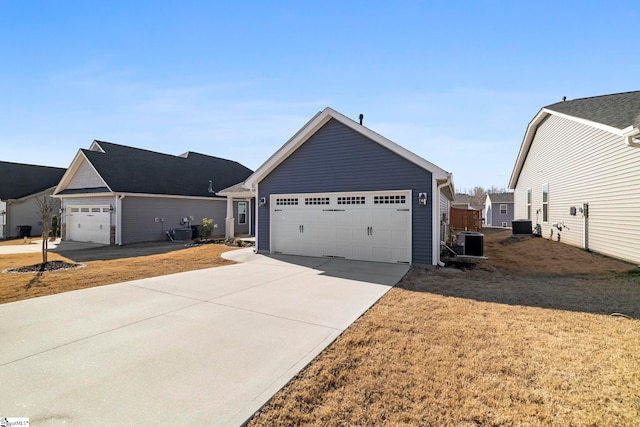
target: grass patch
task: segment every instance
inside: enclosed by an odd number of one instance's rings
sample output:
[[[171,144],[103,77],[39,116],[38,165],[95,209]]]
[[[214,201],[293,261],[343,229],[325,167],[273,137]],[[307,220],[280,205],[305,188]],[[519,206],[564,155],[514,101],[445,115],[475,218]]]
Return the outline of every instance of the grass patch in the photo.
[[[0,303],[6,303],[25,299],[92,287],[181,272],[214,267],[234,263],[219,257],[224,252],[235,249],[222,245],[210,244],[181,249],[163,253],[144,256],[117,258],[120,248],[110,248],[111,252],[107,255],[115,259],[97,260],[85,260],[92,251],[76,251],[68,253],[71,258],[75,252],[85,268],[37,273],[0,273]],[[41,253],[0,255],[0,271],[7,269],[32,265],[41,262]],[[78,261],[49,251],[49,261],[61,261],[74,264]]]
[[[294,425],[348,425],[563,426],[567,425],[608,426],[636,425],[640,423],[640,353],[637,346],[640,341],[640,285],[636,278],[617,274],[629,270],[629,265],[544,239],[510,239],[505,233],[486,236],[485,252],[490,259],[473,270],[461,273],[413,268],[398,286],[390,291],[272,399],[250,422],[249,426]],[[625,318],[611,313],[625,313]]]

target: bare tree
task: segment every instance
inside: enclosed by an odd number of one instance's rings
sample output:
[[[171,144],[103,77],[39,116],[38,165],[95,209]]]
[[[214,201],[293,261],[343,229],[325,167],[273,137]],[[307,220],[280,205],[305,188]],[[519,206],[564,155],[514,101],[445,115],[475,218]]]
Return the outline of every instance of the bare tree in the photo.
[[[35,201],[38,207],[38,214],[42,228],[42,262],[44,266],[48,261],[48,239],[50,231],[51,217],[58,204],[52,197],[46,195],[35,199]]]

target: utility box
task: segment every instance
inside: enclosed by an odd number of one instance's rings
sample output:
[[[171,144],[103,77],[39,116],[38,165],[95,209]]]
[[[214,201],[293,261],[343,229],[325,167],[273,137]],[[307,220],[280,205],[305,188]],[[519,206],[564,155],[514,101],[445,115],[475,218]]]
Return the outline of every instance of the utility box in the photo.
[[[457,233],[457,244],[461,255],[470,256],[477,256],[481,257],[484,256],[484,234],[477,232],[465,231]]]
[[[521,220],[512,220],[512,235],[531,235],[533,231],[532,228],[532,220],[519,219]]]

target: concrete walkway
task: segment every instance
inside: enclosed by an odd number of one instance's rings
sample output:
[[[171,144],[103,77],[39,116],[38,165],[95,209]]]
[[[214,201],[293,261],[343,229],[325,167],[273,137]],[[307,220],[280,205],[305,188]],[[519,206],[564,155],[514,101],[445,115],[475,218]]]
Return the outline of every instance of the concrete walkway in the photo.
[[[0,340],[0,381],[3,391],[0,401],[0,417],[29,417],[32,425],[157,425],[180,424],[195,426],[241,425],[275,393],[404,276],[409,266],[301,257],[268,257],[254,254],[250,248],[227,253],[241,264],[116,284],[0,305]]]

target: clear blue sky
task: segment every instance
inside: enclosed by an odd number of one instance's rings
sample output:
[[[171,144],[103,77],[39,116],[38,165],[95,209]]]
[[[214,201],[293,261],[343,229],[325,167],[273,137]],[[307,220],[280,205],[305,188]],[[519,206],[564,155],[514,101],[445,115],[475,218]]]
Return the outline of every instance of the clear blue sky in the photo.
[[[103,1],[4,1],[0,2],[0,160],[63,167],[68,167],[79,148],[86,148],[96,139],[172,154],[194,151],[236,160],[255,170],[317,112],[329,106],[354,119],[363,112],[366,126],[454,174],[456,188],[506,186],[527,125],[541,107],[562,100],[640,89],[637,21],[640,16],[640,3],[636,1],[335,1],[312,2],[294,1]]]

